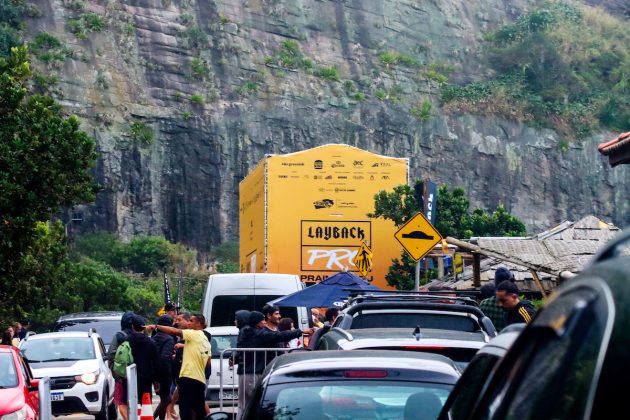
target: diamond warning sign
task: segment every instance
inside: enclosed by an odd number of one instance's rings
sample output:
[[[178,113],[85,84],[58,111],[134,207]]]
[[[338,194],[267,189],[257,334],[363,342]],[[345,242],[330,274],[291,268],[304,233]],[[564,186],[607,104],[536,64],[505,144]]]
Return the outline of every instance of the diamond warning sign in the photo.
[[[442,237],[433,225],[427,219],[424,214],[419,212],[410,219],[395,233],[395,237],[411,257],[416,261],[418,261],[431,251],[442,239]]]
[[[353,262],[363,277],[366,277],[372,269],[372,260],[373,256],[372,252],[365,242],[363,242],[353,261]]]

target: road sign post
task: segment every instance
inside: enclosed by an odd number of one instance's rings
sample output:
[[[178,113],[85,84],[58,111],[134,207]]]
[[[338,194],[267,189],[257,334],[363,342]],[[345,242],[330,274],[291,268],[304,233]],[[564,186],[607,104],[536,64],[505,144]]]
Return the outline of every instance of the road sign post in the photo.
[[[419,285],[420,265],[419,261],[433,249],[442,239],[442,237],[435,227],[428,220],[423,213],[419,212],[412,217],[395,233],[395,237],[413,260],[417,262],[416,267],[415,290],[419,290]]]

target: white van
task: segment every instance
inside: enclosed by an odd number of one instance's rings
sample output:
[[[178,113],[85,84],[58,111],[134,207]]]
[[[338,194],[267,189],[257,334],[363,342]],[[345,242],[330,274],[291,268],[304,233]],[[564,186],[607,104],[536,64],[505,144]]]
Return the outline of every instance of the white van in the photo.
[[[228,274],[218,274],[210,275],[206,287],[202,311],[207,320],[209,327],[226,326],[234,326],[234,315],[236,311],[243,309],[260,311],[267,302],[303,289],[304,285],[297,275],[264,273],[232,273]],[[281,316],[293,318],[295,328],[301,329],[308,328],[309,319],[306,308],[280,307]]]

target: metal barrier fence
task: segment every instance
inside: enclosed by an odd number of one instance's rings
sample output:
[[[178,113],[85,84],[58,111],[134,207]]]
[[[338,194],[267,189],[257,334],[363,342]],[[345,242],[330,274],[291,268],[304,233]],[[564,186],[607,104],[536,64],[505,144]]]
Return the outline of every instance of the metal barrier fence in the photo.
[[[51,388],[50,383],[50,377],[47,376],[39,379],[38,391],[39,419],[42,420],[52,420]]]
[[[135,363],[126,367],[127,381],[128,413],[129,420],[138,420],[138,401],[137,378],[137,368]]]
[[[255,384],[255,382],[244,381],[244,378],[237,375],[237,366],[242,364],[242,371],[247,373],[249,371],[254,372],[257,362],[260,363],[260,358],[264,359],[265,366],[278,355],[297,349],[289,348],[229,348],[223,350],[220,355],[219,384],[219,410],[223,411],[225,396],[228,395],[232,396],[231,400],[238,408],[240,413],[245,407]],[[228,376],[224,369],[233,369],[234,371],[231,377],[231,383],[225,383],[224,378]],[[235,402],[233,396],[238,395],[238,402]],[[248,389],[239,389],[244,386]],[[226,353],[228,354],[226,360]]]

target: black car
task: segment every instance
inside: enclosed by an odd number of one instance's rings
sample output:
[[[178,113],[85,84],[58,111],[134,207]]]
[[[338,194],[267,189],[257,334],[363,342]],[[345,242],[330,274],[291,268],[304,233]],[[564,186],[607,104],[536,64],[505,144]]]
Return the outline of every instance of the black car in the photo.
[[[630,250],[621,246],[630,242],[630,231],[626,231],[611,241],[579,276],[564,283],[521,334],[498,365],[489,384],[478,397],[473,409],[457,419],[501,419],[512,418],[525,420],[610,418],[614,412],[617,417],[624,417],[623,402],[627,396],[626,380],[630,375],[630,336],[628,327],[630,320]]]
[[[387,351],[358,351],[300,352],[279,356],[268,365],[254,391],[253,398],[247,405],[243,419],[252,420],[290,419],[294,420],[349,419],[435,419],[460,374],[456,366],[447,358],[434,354]]]
[[[123,312],[109,311],[102,311],[98,312],[86,312],[67,314],[60,317],[56,322],[52,331],[83,331],[87,332],[91,329],[99,334],[105,344],[107,350],[116,332],[120,331]]]
[[[480,349],[474,356],[464,371],[450,395],[439,416],[439,420],[456,420],[468,416],[470,412],[482,391],[491,378],[497,364],[504,356],[515,340],[524,328],[526,324],[513,324],[503,329],[500,334]]]
[[[482,332],[489,337],[494,337],[497,333],[490,319],[479,309],[474,301],[468,298],[430,295],[406,295],[398,296],[394,294],[385,296],[368,296],[351,299],[348,303],[348,307],[342,310],[332,326],[347,330],[367,328],[411,328],[415,327],[466,332]]]

